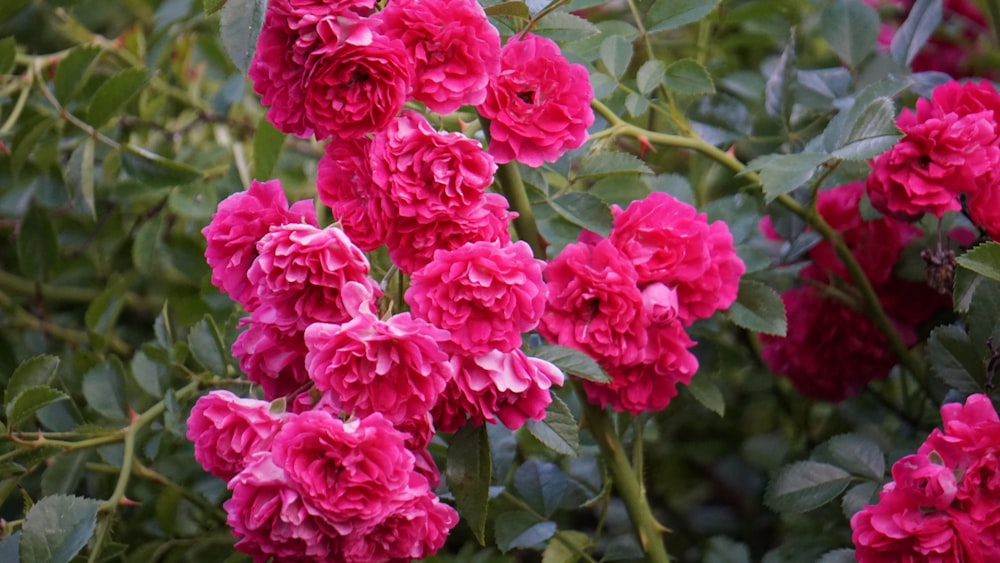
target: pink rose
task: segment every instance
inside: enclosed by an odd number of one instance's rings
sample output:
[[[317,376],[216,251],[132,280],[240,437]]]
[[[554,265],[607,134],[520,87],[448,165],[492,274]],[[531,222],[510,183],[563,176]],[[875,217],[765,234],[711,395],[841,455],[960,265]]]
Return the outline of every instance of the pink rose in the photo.
[[[958,488],[956,477],[952,469],[940,464],[932,462],[927,455],[913,454],[904,457],[895,462],[892,467],[892,474],[896,489],[898,493],[908,495],[912,502],[921,507],[931,507],[938,510],[942,510],[948,507],[955,498]]]
[[[304,359],[307,352],[302,331],[256,320],[252,317],[241,320],[241,324],[249,327],[239,334],[231,349],[234,358],[238,360],[242,371],[246,374],[249,380],[261,386],[265,399],[272,400],[290,395],[301,389],[308,380]]]
[[[983,229],[989,237],[995,241],[1000,242],[1000,181],[981,188],[970,196],[967,202],[968,211],[972,222]]]
[[[691,206],[664,193],[654,192],[642,200],[633,201],[624,211],[615,208],[614,226],[608,239],[631,260],[637,273],[639,286],[657,282],[676,289],[678,300],[678,315],[686,326],[697,319],[709,317],[717,310],[726,308],[736,299],[739,279],[745,270],[743,263],[736,255],[731,235],[725,223],[718,221],[709,225],[704,214],[700,214]]]
[[[280,561],[330,561],[339,558],[341,539],[338,533],[326,520],[322,511],[313,505],[289,484],[286,473],[274,463],[271,454],[264,452],[248,460],[248,467],[235,476],[228,485],[233,494],[223,505],[227,513],[227,523],[232,529],[233,535],[239,539],[235,545],[236,549],[253,557],[255,561],[267,561],[271,556]]]
[[[933,454],[941,458],[946,465],[963,471],[987,453],[1000,450],[1000,421],[991,400],[985,394],[973,394],[968,397],[965,403],[947,403],[940,408],[944,429],[935,429],[920,448],[919,453],[929,455]]]
[[[383,212],[386,191],[372,179],[372,165],[370,157],[372,141],[367,136],[356,139],[332,139],[326,144],[324,154],[319,160],[317,174],[317,190],[320,200],[331,209],[334,217],[351,240],[363,251],[373,251],[386,241],[390,218]]]
[[[383,321],[368,311],[360,314],[344,324],[314,323],[305,330],[305,341],[309,351],[306,357],[306,366],[312,380],[321,391],[332,390],[347,413],[362,417],[378,412],[395,424],[420,417],[430,410],[452,375],[449,357],[440,347],[449,340],[449,333],[407,313],[401,313]]]
[[[641,292],[644,307],[649,318],[652,324],[659,325],[667,324],[677,318],[679,306],[677,291],[660,282],[648,284]]]
[[[646,359],[647,329],[650,323],[638,285],[638,275],[632,261],[608,240],[602,240],[593,246],[578,243],[568,244],[559,255],[551,261],[545,271],[549,294],[546,309],[538,329],[539,333],[550,342],[579,349],[597,360],[606,360],[616,365],[632,365]]]
[[[457,512],[449,506],[440,502],[434,494],[424,494],[407,501],[366,533],[352,536],[351,541],[344,542],[344,563],[360,563],[401,562],[415,560],[421,560],[434,554],[444,545],[450,531],[458,522],[459,518]]]
[[[580,147],[588,139],[587,128],[593,124],[594,116],[590,106],[594,94],[585,67],[567,62],[555,41],[528,33],[512,37],[501,50],[501,69],[499,75],[488,84],[485,101],[476,108],[480,114],[491,121],[489,151],[501,164],[515,160],[534,167],[541,166],[545,162],[554,162],[566,151]]]
[[[512,244],[479,241],[468,243],[454,250],[437,250],[431,262],[413,274],[405,298],[415,314],[451,332],[453,343],[467,353],[480,354],[495,349],[506,352],[521,346],[521,333],[532,330],[538,323],[545,308],[546,291],[542,276],[544,262],[534,259],[530,247],[523,241]]]
[[[258,303],[254,287],[247,278],[247,274],[257,254],[256,244],[260,238],[267,234],[271,226],[302,222],[312,225],[317,225],[315,210],[310,200],[298,201],[290,207],[279,180],[260,182],[254,180],[246,191],[231,195],[218,204],[217,211],[202,232],[207,241],[205,257],[212,270],[212,283],[249,311],[253,311]]]
[[[542,420],[545,416],[545,409],[551,402],[550,387],[562,385],[565,376],[560,370],[547,361],[527,356],[518,349],[509,352],[493,351],[477,356],[455,356],[452,360],[455,366],[455,377],[449,384],[434,410],[435,421],[440,431],[455,432],[466,423],[466,414],[474,425],[501,422],[510,429],[520,428],[527,419]]]
[[[187,437],[195,445],[195,458],[205,470],[227,481],[245,468],[251,456],[260,451],[266,451],[271,438],[281,425],[281,417],[271,413],[267,402],[240,398],[228,391],[214,390],[198,399],[187,420]]]
[[[405,44],[415,63],[414,98],[436,113],[447,114],[466,104],[476,105],[484,101],[488,81],[500,71],[500,35],[490,23],[482,7],[474,0],[391,0],[380,14],[383,21],[382,32],[389,36],[400,40]]]
[[[275,227],[259,241],[257,248],[259,255],[248,272],[249,281],[256,286],[261,305],[253,318],[260,322],[294,328],[300,331],[313,322],[343,322],[350,318],[341,297],[341,289],[349,282],[358,282],[369,290],[373,303],[382,294],[377,284],[368,277],[370,266],[363,252],[353,244],[342,230],[334,227],[323,229],[307,225],[298,224]]]

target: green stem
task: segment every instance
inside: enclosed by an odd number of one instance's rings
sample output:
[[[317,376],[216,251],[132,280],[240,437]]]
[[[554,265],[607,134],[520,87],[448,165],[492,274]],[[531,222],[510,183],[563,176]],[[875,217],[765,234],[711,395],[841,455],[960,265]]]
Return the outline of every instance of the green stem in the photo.
[[[31,90],[31,83],[32,79],[29,73],[28,83],[22,88],[19,96],[7,119],[1,127],[0,125],[0,135],[6,134],[13,127],[23,110]],[[28,72],[32,72],[30,69]]]
[[[0,307],[6,307],[12,311],[13,317],[11,325],[18,328],[38,331],[68,343],[75,346],[86,346],[89,342],[89,337],[86,332],[59,326],[45,320],[38,318],[17,304],[4,292],[0,290]],[[126,343],[116,336],[111,336],[108,340],[108,345],[112,351],[122,355],[127,355],[131,354],[131,349]]]
[[[650,563],[668,563],[669,559],[661,533],[667,530],[656,521],[644,492],[644,488],[630,463],[624,447],[614,430],[607,412],[603,409],[589,404],[581,385],[577,384],[576,389],[584,409],[584,422],[594,437],[612,474],[615,486],[625,504],[638,537]]]
[[[515,229],[520,239],[526,242],[531,246],[533,254],[537,259],[545,260],[545,250],[541,242],[533,212],[518,169],[516,160],[498,166],[497,178],[512,210],[518,212],[518,217],[513,220]]]
[[[100,290],[90,288],[61,286],[45,284],[39,284],[31,280],[0,270],[0,290],[27,296],[33,296],[40,295],[48,300],[71,303],[90,303],[100,294]],[[129,292],[124,295],[125,304],[135,310],[143,310],[156,308],[137,294]]]

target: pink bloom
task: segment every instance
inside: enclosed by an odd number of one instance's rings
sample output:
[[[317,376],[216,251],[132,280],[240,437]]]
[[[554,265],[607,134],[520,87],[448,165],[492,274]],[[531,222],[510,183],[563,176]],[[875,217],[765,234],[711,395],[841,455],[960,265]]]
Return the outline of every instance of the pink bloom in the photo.
[[[651,360],[631,366],[617,366],[607,363],[603,364],[613,380],[608,385],[587,381],[582,382],[589,402],[603,407],[609,404],[617,411],[637,414],[641,412],[656,412],[664,409],[677,394],[676,384],[689,384],[698,368],[698,361],[688,350],[694,343],[677,320],[650,328],[649,335]]]
[[[653,325],[661,325],[669,323],[677,318],[679,306],[677,291],[660,282],[655,282],[646,286],[641,293],[644,307]]]
[[[444,544],[450,531],[458,522],[458,514],[453,508],[440,502],[432,493],[413,497],[365,533],[353,536],[351,542],[345,542],[343,562],[349,563],[399,562],[423,559],[437,552]]]
[[[501,194],[487,193],[481,205],[457,210],[450,216],[439,215],[429,222],[424,216],[411,217],[397,216],[392,224],[387,242],[390,257],[395,265],[405,273],[413,273],[428,264],[437,250],[453,250],[469,242],[484,241],[505,244],[510,243],[509,222],[516,214],[508,211],[507,200]]]
[[[332,390],[347,413],[363,417],[378,411],[395,425],[419,417],[431,410],[452,374],[448,355],[440,348],[449,338],[449,333],[407,313],[400,313],[384,322],[368,311],[343,324],[314,323],[305,330],[305,339],[309,352],[306,358],[307,370],[319,390]]]
[[[546,310],[538,328],[540,334],[552,343],[573,347],[600,361],[606,360],[616,365],[632,365],[647,359],[647,329],[650,324],[638,285],[638,275],[632,261],[608,240],[603,240],[593,246],[577,243],[569,244],[548,266],[545,271],[549,292]]]
[[[271,323],[258,321],[251,317],[242,320],[240,324],[249,326],[237,338],[232,347],[232,354],[239,362],[241,370],[246,374],[249,380],[261,386],[266,400],[272,400],[289,395],[302,388],[308,380],[304,359],[307,351],[302,332],[294,328],[287,328]]]
[[[896,489],[901,494],[906,494],[917,505],[923,507],[931,507],[941,511],[951,505],[956,495],[958,486],[954,471],[950,468],[940,464],[932,462],[927,455],[919,454],[914,454],[903,457],[892,465],[892,474]]]
[[[736,298],[739,279],[745,270],[743,263],[736,255],[731,235],[726,224],[718,221],[709,225],[704,214],[700,214],[691,206],[663,193],[655,192],[644,199],[632,202],[623,212],[615,208],[614,225],[609,238],[612,244],[621,250],[634,264],[640,287],[657,281],[677,290],[678,315],[686,326],[697,319],[709,317],[717,310],[727,308]]]
[[[455,376],[445,391],[434,410],[435,420],[440,431],[453,432],[465,425],[467,414],[473,425],[501,422],[510,429],[520,428],[527,419],[542,420],[545,416],[545,409],[551,402],[550,388],[554,385],[562,385],[565,376],[558,368],[546,361],[526,356],[518,348],[510,352],[493,351],[477,356],[455,356],[452,361],[455,365]]]
[[[332,139],[327,143],[323,157],[319,160],[317,175],[317,189],[320,201],[331,208],[334,217],[352,241],[364,251],[372,251],[384,244],[389,226],[389,219],[383,211],[386,191],[372,179],[370,154],[372,141],[367,136],[356,139]]]
[[[466,353],[479,354],[495,349],[506,352],[521,346],[521,333],[533,329],[538,323],[545,308],[546,292],[542,276],[543,262],[533,258],[531,248],[523,241],[506,245],[482,241],[468,243],[452,251],[438,250],[430,263],[413,274],[405,299],[415,314],[451,332],[453,342]]]
[[[368,277],[370,266],[363,252],[353,244],[343,231],[337,228],[320,229],[313,226],[298,224],[273,228],[258,244],[259,255],[248,272],[248,278],[256,287],[261,306],[253,315],[256,321],[304,330],[311,322],[344,322],[350,317],[341,298],[341,289],[349,282],[357,282],[369,289],[374,309],[374,300],[381,295],[377,284]]]
[[[266,450],[271,438],[281,425],[280,417],[270,412],[268,402],[251,399],[242,399],[228,391],[214,390],[198,399],[187,420],[187,438],[195,444],[195,458],[205,470],[227,481],[244,469],[254,453]]]
[[[383,33],[404,43],[415,61],[415,76],[413,97],[437,113],[448,114],[467,104],[475,105],[484,102],[487,83],[500,71],[500,35],[490,23],[482,7],[474,0],[391,0],[380,14],[383,20]]]
[[[489,151],[501,164],[515,160],[534,167],[541,166],[543,162],[554,162],[566,151],[580,147],[587,140],[587,128],[595,121],[590,105],[593,95],[587,70],[581,65],[568,63],[553,40],[530,34],[513,36],[501,50],[501,73],[489,84],[484,102],[477,107],[480,114],[491,121]]]
[[[974,224],[982,228],[991,239],[1000,243],[1000,182],[996,182],[990,185],[981,188],[970,196],[967,203],[969,215]]]
[[[248,460],[248,467],[235,476],[228,485],[233,492],[232,497],[224,503],[228,524],[239,541],[235,545],[236,549],[252,556],[255,562],[267,562],[272,555],[277,561],[314,561],[337,560],[342,540],[336,530],[327,523],[322,512],[289,484],[286,473],[274,463],[271,454],[264,452]]]
[[[258,302],[254,287],[247,278],[247,274],[257,254],[256,244],[260,238],[267,234],[271,226],[300,222],[317,225],[315,210],[311,201],[305,200],[294,203],[290,209],[279,179],[262,182],[254,180],[246,191],[231,195],[221,202],[211,221],[202,231],[207,241],[205,257],[212,270],[212,283],[249,311],[255,309]]]
[[[958,403],[948,403],[941,407],[943,429],[935,429],[920,448],[919,453],[930,455],[932,453],[942,459],[945,464],[959,470],[964,470],[977,460],[988,453],[1000,450],[1000,421],[991,400],[984,394],[975,394],[969,396],[964,404]]]

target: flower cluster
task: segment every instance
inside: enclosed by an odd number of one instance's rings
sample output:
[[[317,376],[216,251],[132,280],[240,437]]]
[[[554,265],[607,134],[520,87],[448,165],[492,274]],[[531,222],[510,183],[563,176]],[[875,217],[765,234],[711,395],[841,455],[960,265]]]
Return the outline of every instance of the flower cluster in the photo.
[[[1000,95],[988,81],[960,84],[952,80],[935,88],[930,99],[919,99],[914,112],[904,108],[896,122],[905,137],[873,162],[873,170],[866,184],[873,206],[882,212],[904,220],[913,220],[928,212],[939,217],[949,211],[960,211],[963,207],[963,199],[970,218],[992,238],[1000,240],[1000,213],[996,204],[1000,197],[1000,102]]]
[[[943,429],[935,429],[915,453],[899,459],[892,467],[893,480],[883,486],[877,504],[867,506],[851,518],[852,536],[857,560],[862,563],[937,561],[997,561],[1000,557],[1000,420],[988,396],[977,394],[969,397],[964,404],[950,403],[942,406]]]
[[[689,383],[699,364],[688,349],[694,344],[684,327],[729,306],[736,298],[739,279],[746,267],[736,255],[730,231],[723,222],[708,223],[704,214],[664,193],[655,192],[644,199],[632,202],[624,211],[614,205],[614,225],[607,239],[588,231],[551,261],[545,273],[549,286],[548,304],[538,331],[550,341],[582,350],[599,362],[611,375],[611,384],[583,382],[588,398],[600,405],[612,405],[615,410],[637,412],[663,409],[676,394],[676,383]]]
[[[863,312],[863,304],[848,297],[857,294],[845,267],[828,241],[822,241],[809,250],[810,264],[800,271],[801,287],[785,291],[782,295],[788,318],[787,337],[761,335],[762,356],[773,372],[787,376],[799,392],[812,398],[837,402],[857,394],[870,381],[886,377],[896,362],[884,334]],[[906,245],[920,233],[916,228],[890,217],[863,221],[859,207],[864,190],[860,181],[820,192],[817,201],[817,210],[827,223],[838,232],[872,284],[882,304],[907,344],[913,344],[917,338],[916,328],[948,301],[923,284],[901,279],[893,275],[893,269]],[[766,217],[762,227],[771,238],[779,238]]]

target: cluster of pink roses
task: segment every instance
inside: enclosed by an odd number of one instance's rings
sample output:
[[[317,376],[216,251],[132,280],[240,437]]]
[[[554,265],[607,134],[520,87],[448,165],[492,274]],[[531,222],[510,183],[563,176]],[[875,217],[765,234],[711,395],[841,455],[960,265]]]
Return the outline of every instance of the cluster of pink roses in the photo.
[[[654,192],[643,200],[632,202],[624,211],[613,205],[614,223],[608,239],[584,230],[577,243],[568,245],[546,268],[549,291],[548,303],[538,331],[551,342],[580,349],[597,360],[611,375],[611,384],[583,383],[588,399],[602,406],[610,404],[615,410],[635,412],[662,410],[677,393],[676,383],[689,383],[699,364],[688,349],[694,344],[684,329],[692,323],[730,305],[737,297],[739,279],[746,268],[734,250],[732,236],[724,222],[708,223],[704,214],[664,193]]]
[[[886,377],[896,362],[885,336],[864,312],[846,268],[829,242],[824,240],[808,250],[811,263],[798,274],[803,286],[785,291],[782,295],[788,318],[787,337],[761,335],[763,357],[773,372],[787,376],[799,393],[816,399],[838,402],[856,394],[870,381]],[[868,221],[863,220],[859,208],[864,189],[859,181],[818,193],[817,210],[827,223],[838,231],[873,286],[883,307],[908,345],[917,341],[916,327],[930,318],[947,300],[922,283],[900,279],[892,272],[907,243],[920,235],[917,228],[888,216]],[[766,216],[761,227],[770,238],[779,239]]]
[[[892,467],[893,480],[882,487],[877,504],[867,506],[851,518],[856,557],[860,563],[972,562],[986,563],[1000,560],[1000,440],[1000,420],[990,399],[981,393],[969,397],[964,404],[952,403],[942,406],[943,430],[935,429],[915,453],[901,458]]]
[[[918,100],[915,113],[905,108],[896,121],[905,137],[876,159],[866,185],[872,204],[880,211],[898,218],[912,221],[929,212],[940,218],[945,212],[966,210],[973,223],[984,229],[991,238],[1000,241],[1000,95],[988,81],[962,83],[951,81],[934,88],[931,99]]]

